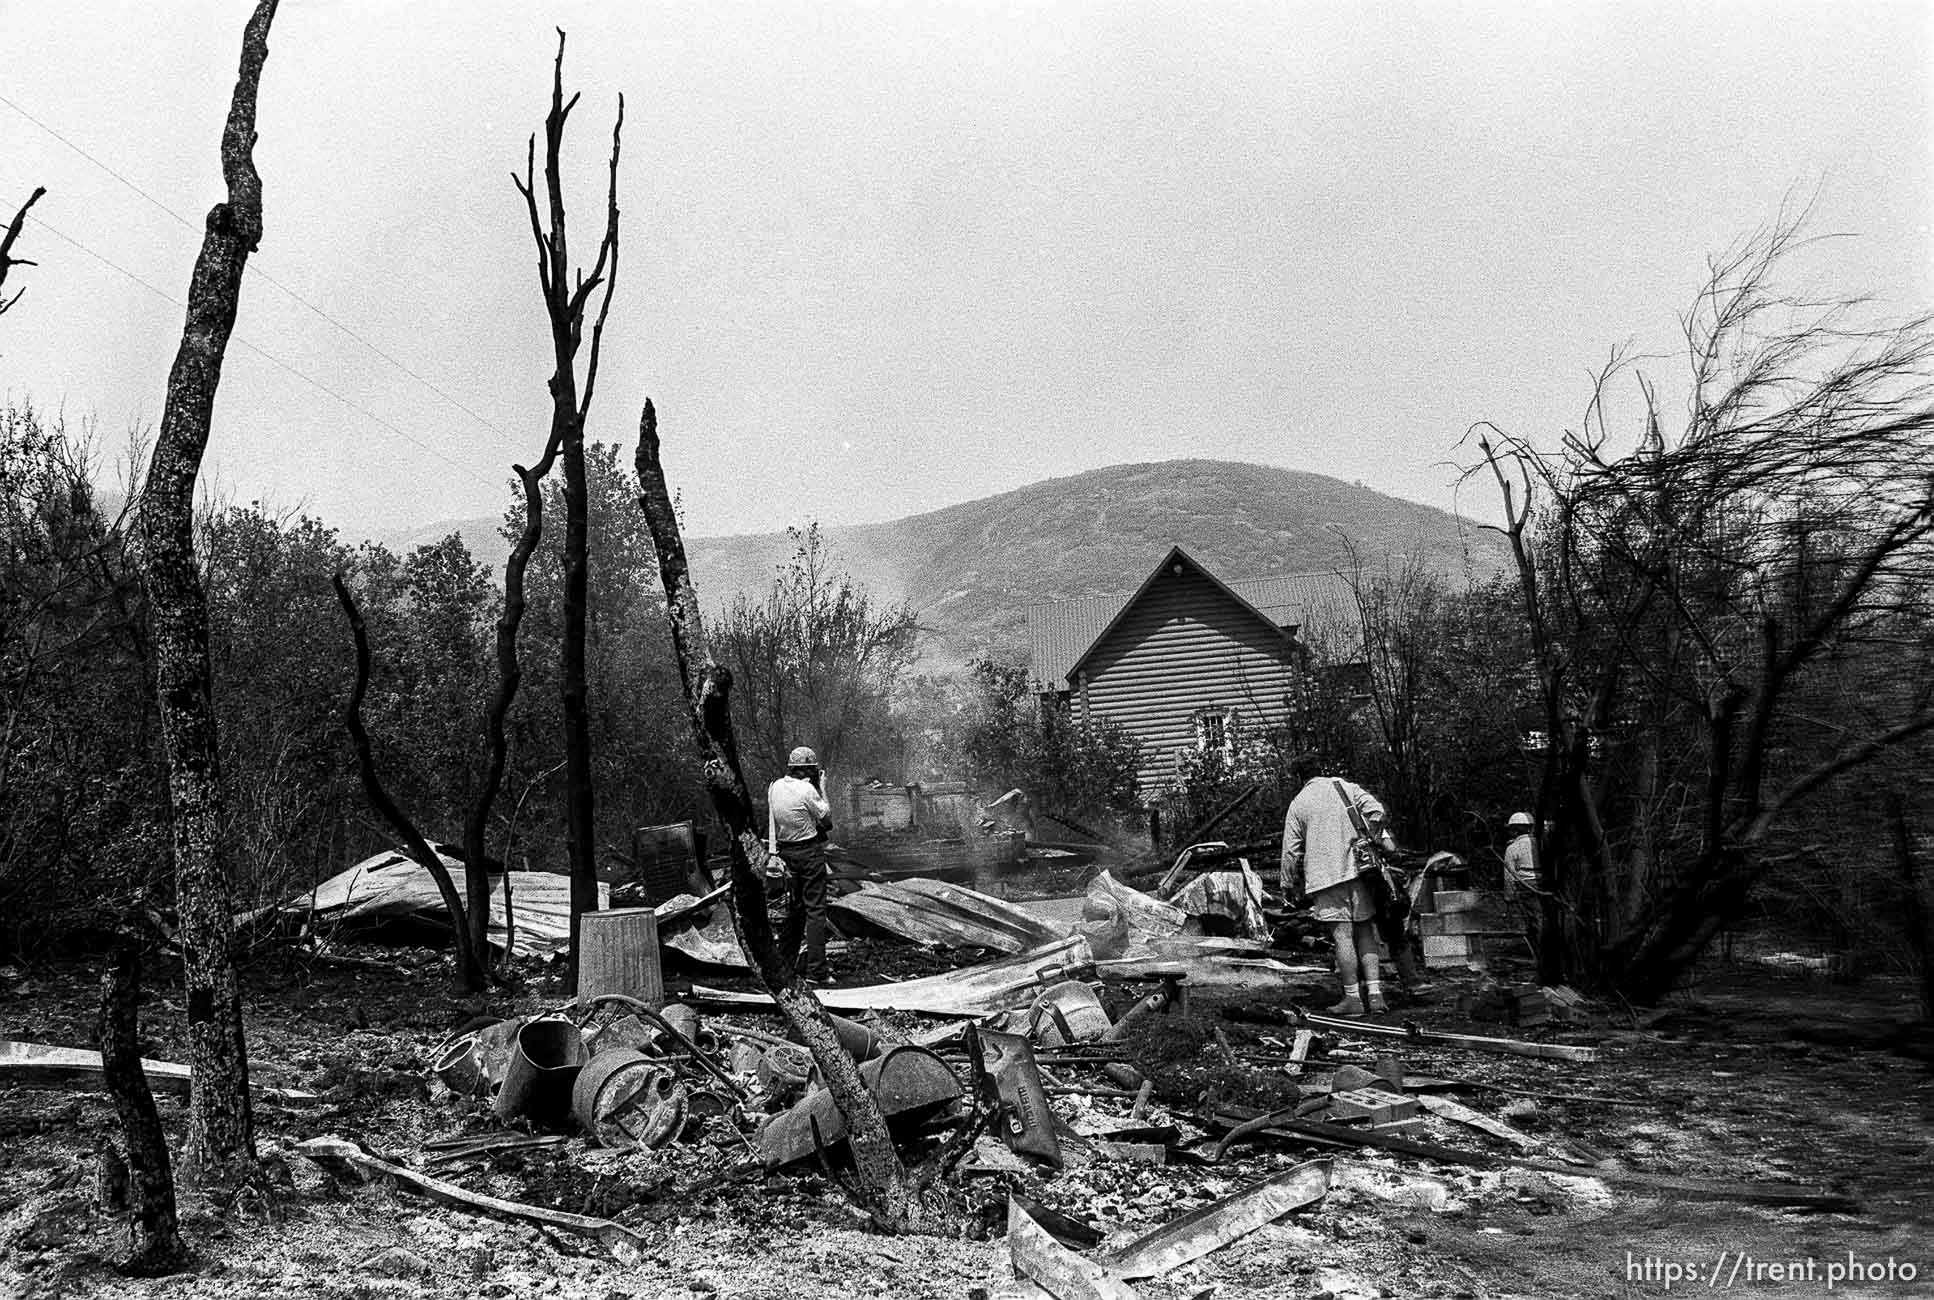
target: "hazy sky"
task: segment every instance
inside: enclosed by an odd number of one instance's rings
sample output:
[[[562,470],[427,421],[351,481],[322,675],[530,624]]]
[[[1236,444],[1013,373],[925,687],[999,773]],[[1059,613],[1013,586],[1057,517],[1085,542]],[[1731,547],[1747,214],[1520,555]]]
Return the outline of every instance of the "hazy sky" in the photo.
[[[1666,350],[1710,253],[1817,187],[1820,229],[1853,232],[1805,269],[1903,311],[1933,306],[1934,6],[1922,3],[1416,4],[595,4],[285,0],[272,35],[259,121],[268,233],[253,264],[301,297],[253,275],[227,362],[207,468],[225,494],[305,507],[350,530],[497,512],[511,461],[537,455],[547,419],[549,352],[525,213],[509,179],[547,106],[554,25],[568,29],[567,89],[582,91],[565,159],[580,256],[595,252],[612,110],[625,93],[622,263],[590,436],[631,447],[643,398],[652,396],[694,533],[883,520],[1099,465],[1200,455],[1315,470],[1450,506],[1452,444],[1478,418],[1532,432],[1575,421],[1591,370],[1617,341]],[[98,422],[105,438],[157,418],[182,319],[183,297],[206,209],[221,196],[217,146],[250,3],[0,0],[0,209],[48,187],[18,247],[25,299],[0,322],[0,389]],[[24,116],[28,114],[187,220],[185,226]],[[423,378],[421,383],[324,319],[327,314]]]

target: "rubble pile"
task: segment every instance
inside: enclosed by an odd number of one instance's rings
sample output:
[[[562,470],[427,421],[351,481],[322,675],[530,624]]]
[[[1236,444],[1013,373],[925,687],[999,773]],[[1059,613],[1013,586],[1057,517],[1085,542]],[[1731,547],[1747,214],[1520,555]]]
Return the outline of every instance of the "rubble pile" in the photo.
[[[1240,858],[1192,874],[1175,869],[1149,894],[1101,870],[1081,898],[1034,909],[951,884],[908,879],[848,896],[872,943],[920,947],[942,968],[930,976],[815,991],[908,1166],[936,1167],[967,1237],[1002,1237],[1012,1276],[989,1294],[1131,1297],[1161,1278],[1190,1295],[1217,1258],[1244,1269],[1253,1241],[1268,1241],[1268,1268],[1336,1297],[1376,1293],[1359,1275],[1297,1261],[1304,1249],[1387,1214],[1454,1216],[1501,1201],[1595,1212],[1624,1194],[1845,1209],[1846,1198],[1789,1183],[1722,1183],[1639,1169],[1597,1147],[1596,1121],[1647,1101],[1594,1085],[1605,1016],[1576,992],[1466,973],[1440,1003],[1499,1032],[1473,1034],[1312,1011],[1335,986],[1325,968],[1282,961],[1257,874]],[[469,1213],[571,1237],[621,1262],[648,1257],[655,1229],[759,1187],[823,1190],[850,1166],[843,1118],[810,1052],[782,1032],[772,999],[707,955],[733,940],[729,915],[717,893],[675,898],[657,906],[660,955],[691,977],[653,981],[663,1000],[610,992],[475,1021],[369,1070],[345,1063],[320,1090],[269,1089],[293,1120],[287,1158],[340,1185],[376,1179]],[[0,1083],[92,1080],[99,1058],[79,1050],[0,1043]],[[355,1102],[376,1084],[419,1104],[409,1125],[357,1129]],[[156,1086],[184,1089],[186,1069],[148,1062]],[[391,863],[378,879],[418,907]]]

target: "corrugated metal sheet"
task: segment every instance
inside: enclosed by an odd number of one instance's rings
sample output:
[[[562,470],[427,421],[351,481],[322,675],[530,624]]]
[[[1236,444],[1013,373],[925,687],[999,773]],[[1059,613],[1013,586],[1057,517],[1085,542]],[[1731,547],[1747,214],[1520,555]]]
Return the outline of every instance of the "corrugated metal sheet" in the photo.
[[[1027,606],[1025,610],[1030,646],[1031,675],[1040,691],[1067,689],[1067,674],[1133,597],[1132,591]],[[1332,572],[1227,581],[1225,585],[1280,627],[1321,630],[1327,637],[1341,634],[1346,648],[1353,639],[1356,610],[1349,584]]]
[[[339,923],[359,919],[374,920],[387,916],[412,916],[447,925],[449,914],[430,872],[399,852],[378,853],[289,901],[281,910],[291,913],[312,913],[315,921]],[[515,925],[515,955],[548,957],[567,948],[569,940],[570,884],[568,876],[538,872],[513,872],[509,874]],[[503,875],[494,877],[488,933],[490,941],[501,947],[507,935]],[[461,894],[463,863],[440,853],[439,858],[455,878]],[[600,908],[609,905],[609,885],[601,882],[597,885]]]
[[[1283,722],[1295,651],[1291,642],[1191,564],[1182,565],[1182,573],[1161,572],[1086,657],[1086,706],[1095,717],[1113,720],[1137,736],[1145,747],[1141,780],[1148,789],[1172,777],[1176,750],[1196,747],[1196,719],[1203,710],[1222,709],[1235,716],[1237,728],[1264,728]]]

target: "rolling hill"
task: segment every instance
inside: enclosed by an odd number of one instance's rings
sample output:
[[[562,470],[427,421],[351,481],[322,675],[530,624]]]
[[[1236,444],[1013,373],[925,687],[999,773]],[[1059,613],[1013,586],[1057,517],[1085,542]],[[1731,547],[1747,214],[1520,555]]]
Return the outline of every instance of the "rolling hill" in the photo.
[[[1181,460],[1110,467],[1028,485],[1015,490],[886,523],[824,528],[839,564],[881,598],[908,601],[930,632],[927,667],[953,667],[978,654],[1025,645],[1024,607],[1030,603],[1133,590],[1170,545],[1180,544],[1224,579],[1332,571],[1349,564],[1349,542],[1368,565],[1395,555],[1417,556],[1428,569],[1450,576],[1490,573],[1503,559],[1496,540],[1446,512],[1313,473],[1233,462]],[[764,588],[793,549],[783,531],[771,534],[688,539],[695,579],[709,606]],[[380,539],[397,548],[459,530],[480,557],[501,551],[495,520],[463,520]]]

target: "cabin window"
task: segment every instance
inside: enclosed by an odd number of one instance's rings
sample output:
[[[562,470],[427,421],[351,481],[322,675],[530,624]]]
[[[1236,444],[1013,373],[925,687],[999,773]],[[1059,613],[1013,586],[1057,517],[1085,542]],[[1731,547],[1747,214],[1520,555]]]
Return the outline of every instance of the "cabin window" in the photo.
[[[1219,752],[1226,758],[1233,757],[1236,745],[1237,719],[1234,710],[1221,707],[1212,707],[1197,711],[1194,721],[1197,750],[1205,752]]]

